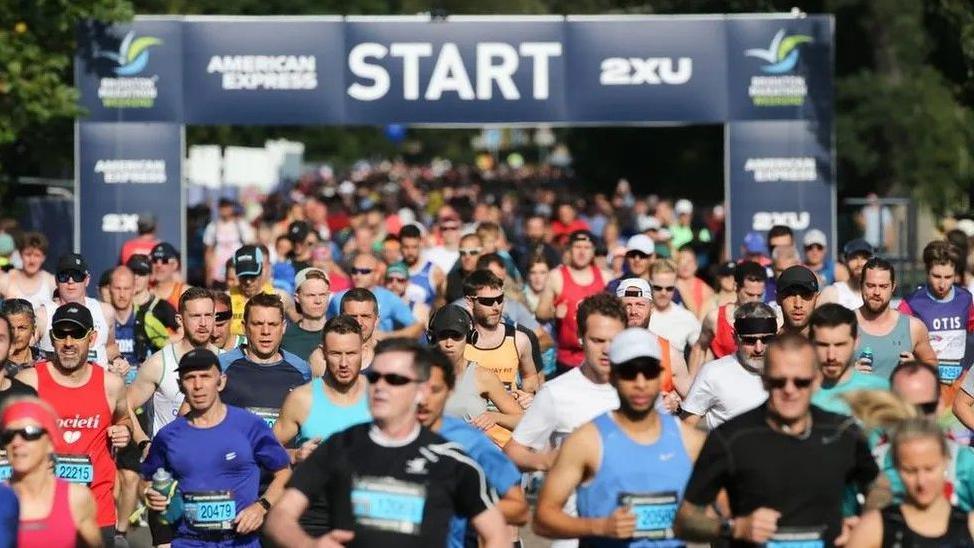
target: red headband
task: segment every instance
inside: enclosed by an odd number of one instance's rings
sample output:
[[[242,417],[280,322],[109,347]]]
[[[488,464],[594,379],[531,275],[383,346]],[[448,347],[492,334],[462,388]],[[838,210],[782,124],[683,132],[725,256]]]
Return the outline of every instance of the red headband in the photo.
[[[21,401],[8,406],[3,413],[0,423],[4,428],[12,422],[23,419],[30,419],[37,422],[40,426],[46,430],[51,438],[56,444],[60,439],[60,431],[57,423],[57,419],[53,412],[42,403],[34,401]]]

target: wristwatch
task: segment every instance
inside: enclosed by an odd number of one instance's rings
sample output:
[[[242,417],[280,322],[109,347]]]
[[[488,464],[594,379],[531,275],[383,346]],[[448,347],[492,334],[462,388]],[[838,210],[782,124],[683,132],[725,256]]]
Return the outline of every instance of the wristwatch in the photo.
[[[265,511],[269,511],[271,508],[271,503],[264,497],[260,497],[257,501],[257,503],[261,505],[265,510]]]
[[[729,540],[733,538],[734,519],[728,519],[721,522],[719,533],[719,538]]]

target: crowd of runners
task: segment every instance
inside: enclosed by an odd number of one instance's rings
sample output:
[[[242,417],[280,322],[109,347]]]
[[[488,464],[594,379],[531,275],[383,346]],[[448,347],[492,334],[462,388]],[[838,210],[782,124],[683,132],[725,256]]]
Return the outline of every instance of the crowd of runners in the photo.
[[[925,284],[899,289],[895,266],[867,239],[844,241],[833,264],[824,232],[776,226],[723,250],[723,213],[719,207],[700,211],[691,202],[636,195],[625,181],[609,193],[578,197],[562,182],[522,187],[476,178],[469,172],[400,166],[351,174],[347,181],[308,179],[249,214],[230,200],[221,201],[190,252],[156,238],[157,220],[146,215],[109,272],[92,272],[83,254],[66,254],[46,273],[47,241],[41,233],[19,233],[0,283],[0,547],[126,546],[134,528],[148,528],[154,546],[522,547],[522,525],[559,547],[644,546],[893,547],[974,546],[974,448],[974,376],[969,375],[974,313],[968,273],[968,236],[956,230],[924,247]],[[198,264],[198,276],[183,277],[189,263]]]

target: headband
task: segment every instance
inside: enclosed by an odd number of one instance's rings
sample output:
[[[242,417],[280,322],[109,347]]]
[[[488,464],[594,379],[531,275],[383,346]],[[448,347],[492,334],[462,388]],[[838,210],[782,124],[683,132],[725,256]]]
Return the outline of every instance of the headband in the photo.
[[[55,442],[60,439],[60,431],[57,423],[57,419],[53,412],[43,404],[35,401],[21,401],[8,406],[3,413],[0,423],[5,427],[12,422],[23,419],[30,419],[36,422],[49,433],[48,434]]]
[[[735,319],[734,324],[734,328],[737,335],[773,334],[778,332],[777,320],[774,318],[755,318],[743,318]]]

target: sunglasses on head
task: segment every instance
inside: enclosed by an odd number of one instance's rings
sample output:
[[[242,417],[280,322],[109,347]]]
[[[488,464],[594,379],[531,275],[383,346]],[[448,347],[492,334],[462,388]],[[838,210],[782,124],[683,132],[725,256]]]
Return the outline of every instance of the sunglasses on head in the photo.
[[[467,249],[460,249],[459,252],[460,256],[476,256],[481,254],[482,250],[481,248],[471,248]]]
[[[740,335],[741,343],[747,345],[754,345],[760,342],[766,345],[770,343],[775,337],[774,333],[767,335]]]
[[[626,381],[633,381],[641,374],[648,380],[657,379],[661,373],[661,365],[659,361],[651,358],[651,359],[626,362],[615,367],[613,371],[617,378]]]
[[[804,378],[800,377],[765,377],[764,381],[768,388],[779,390],[784,389],[790,381],[797,389],[803,390],[810,387],[814,381],[813,377]]]
[[[350,272],[354,275],[367,275],[372,273],[374,269],[368,268],[352,268]]]
[[[504,295],[502,294],[495,297],[475,297],[476,302],[481,305],[489,307],[491,306],[503,304],[504,300]]]
[[[658,292],[672,292],[675,290],[675,286],[665,286],[655,285],[655,284],[651,286],[652,290]]]
[[[0,444],[5,446],[11,443],[18,434],[23,440],[30,442],[38,440],[48,432],[45,429],[38,426],[28,425],[19,429],[4,429],[0,434]]]
[[[73,326],[71,327],[55,327],[51,329],[51,336],[54,340],[61,341],[65,340],[70,337],[75,340],[80,340],[86,338],[91,333],[91,329],[86,330],[80,327]]]
[[[68,270],[70,271],[58,272],[56,278],[58,283],[68,283],[69,280],[78,283],[82,282],[87,277],[86,273],[80,271],[72,270]]]
[[[394,373],[380,373],[372,369],[368,369],[364,374],[364,375],[370,384],[376,384],[381,379],[391,386],[401,386],[412,383],[420,382],[418,380],[405,376]]]
[[[230,320],[232,317],[232,311],[222,311],[220,312],[216,312],[214,315],[215,322],[219,323],[223,323]]]

